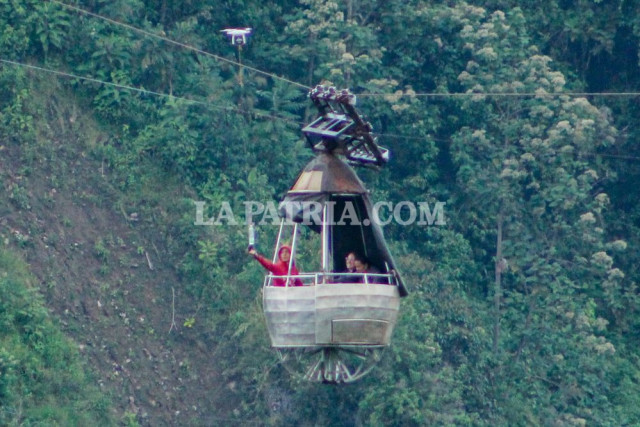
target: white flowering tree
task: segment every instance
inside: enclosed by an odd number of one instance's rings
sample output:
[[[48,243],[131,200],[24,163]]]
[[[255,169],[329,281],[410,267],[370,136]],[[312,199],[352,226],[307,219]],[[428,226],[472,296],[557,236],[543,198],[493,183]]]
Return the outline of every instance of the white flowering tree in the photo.
[[[465,125],[455,134],[451,150],[457,168],[458,202],[462,208],[461,226],[474,244],[494,251],[478,254],[488,266],[484,286],[493,306],[493,355],[496,366],[491,372],[496,401],[503,399],[495,409],[513,420],[568,424],[593,421],[591,408],[602,403],[608,357],[615,353],[615,346],[606,339],[606,326],[615,316],[623,272],[614,267],[611,251],[625,249],[624,241],[606,243],[604,237],[603,210],[607,208],[608,196],[600,190],[605,173],[595,160],[598,149],[614,143],[615,129],[611,126],[607,111],[596,107],[584,98],[572,96],[562,73],[553,70],[552,61],[529,44],[524,17],[520,10],[489,13],[482,9],[466,7],[468,19],[461,32],[461,41],[469,56],[466,68],[459,75],[459,82],[469,95],[459,104],[465,114]],[[545,414],[522,411],[522,401],[545,405]]]
[[[333,0],[300,0],[300,7],[293,9],[285,18],[287,23],[281,41],[288,47],[284,65],[294,70],[305,71],[304,79],[310,87],[325,80],[339,87],[350,87],[359,82],[368,80],[372,75],[372,71],[379,65],[384,51],[378,44],[370,18],[376,4],[368,1],[356,2],[352,1],[340,2]]]

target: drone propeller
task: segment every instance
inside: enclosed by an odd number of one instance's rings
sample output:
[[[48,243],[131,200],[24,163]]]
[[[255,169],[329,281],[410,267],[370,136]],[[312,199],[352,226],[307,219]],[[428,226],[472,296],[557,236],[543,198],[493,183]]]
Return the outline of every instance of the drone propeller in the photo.
[[[247,44],[247,39],[252,33],[252,28],[228,28],[221,31],[231,40],[231,44],[240,47]]]

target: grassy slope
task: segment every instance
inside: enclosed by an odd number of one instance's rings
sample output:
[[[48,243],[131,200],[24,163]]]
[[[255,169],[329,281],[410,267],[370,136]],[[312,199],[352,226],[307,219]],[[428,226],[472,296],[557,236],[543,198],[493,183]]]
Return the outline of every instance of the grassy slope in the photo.
[[[5,425],[15,425],[44,423],[50,425],[79,425],[97,423],[107,425],[112,423],[108,395],[99,391],[90,378],[80,360],[77,348],[71,340],[64,336],[50,318],[40,296],[32,284],[32,279],[23,260],[0,247],[0,373],[0,424]]]
[[[64,333],[75,341],[83,359],[90,365],[96,385],[113,397],[117,420],[135,421],[144,425],[187,424],[196,420],[224,418],[231,404],[220,400],[221,387],[212,355],[216,341],[198,326],[185,328],[184,323],[197,309],[185,291],[187,284],[179,281],[173,268],[186,248],[177,246],[172,226],[194,215],[193,204],[186,203],[184,191],[175,178],[163,176],[157,170],[151,171],[135,193],[125,194],[117,190],[117,178],[95,154],[96,148],[109,134],[101,134],[68,94],[53,90],[41,98],[32,100],[36,136],[30,140],[18,134],[0,136],[0,186],[4,194],[0,202],[0,235],[10,250],[21,252],[52,316],[58,319]]]

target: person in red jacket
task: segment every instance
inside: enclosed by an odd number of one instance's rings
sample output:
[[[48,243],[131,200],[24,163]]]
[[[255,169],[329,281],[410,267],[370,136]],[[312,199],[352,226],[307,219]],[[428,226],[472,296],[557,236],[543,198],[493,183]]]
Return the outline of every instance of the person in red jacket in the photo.
[[[278,262],[273,263],[260,254],[252,247],[248,251],[262,266],[276,276],[287,276],[289,273],[289,263],[291,256],[291,248],[286,245],[282,245],[278,251]],[[275,277],[273,283],[274,286],[286,286],[285,278]],[[294,263],[292,263],[290,273],[290,275],[295,276],[300,275]],[[293,282],[293,286],[302,286],[302,283],[300,279],[296,278]],[[289,280],[289,285],[291,285],[291,280]]]

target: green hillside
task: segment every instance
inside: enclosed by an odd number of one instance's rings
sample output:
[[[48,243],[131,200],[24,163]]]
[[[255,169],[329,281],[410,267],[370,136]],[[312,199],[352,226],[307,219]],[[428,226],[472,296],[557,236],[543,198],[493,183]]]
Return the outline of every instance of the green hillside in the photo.
[[[0,321],[0,425],[416,425],[635,425],[640,423],[639,296],[638,292],[640,160],[638,110],[640,95],[640,3],[631,0],[514,2],[485,0],[473,2],[281,0],[240,2],[141,0],[0,0]],[[262,268],[246,254],[245,201],[278,202],[312,155],[299,131],[316,113],[306,94],[320,82],[351,89],[358,97],[358,109],[372,124],[379,143],[392,151],[392,159],[382,171],[358,170],[374,201],[444,203],[445,225],[387,224],[384,233],[409,289],[391,344],[372,373],[354,384],[337,386],[304,382],[287,373],[270,347],[261,307]],[[225,202],[237,216],[238,224],[197,225],[196,202],[204,202],[206,218],[218,218]],[[247,45],[238,50],[220,31],[233,26],[254,28]],[[268,224],[258,226],[260,252],[270,252],[278,227]],[[314,253],[301,253],[298,266],[311,266]]]

